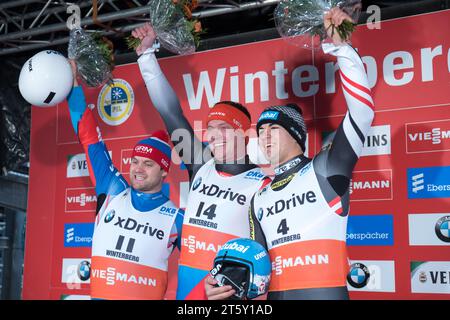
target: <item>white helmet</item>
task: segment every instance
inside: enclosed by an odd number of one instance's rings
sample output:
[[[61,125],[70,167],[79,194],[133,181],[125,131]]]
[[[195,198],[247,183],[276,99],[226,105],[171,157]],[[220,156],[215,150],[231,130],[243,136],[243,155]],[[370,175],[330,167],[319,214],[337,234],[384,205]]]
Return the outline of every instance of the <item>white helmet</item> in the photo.
[[[53,106],[65,100],[72,88],[73,84],[73,77],[70,64],[67,60],[61,53],[51,50],[45,50],[36,54],[25,62],[20,73],[19,80],[19,90],[24,99],[33,105],[42,107]]]

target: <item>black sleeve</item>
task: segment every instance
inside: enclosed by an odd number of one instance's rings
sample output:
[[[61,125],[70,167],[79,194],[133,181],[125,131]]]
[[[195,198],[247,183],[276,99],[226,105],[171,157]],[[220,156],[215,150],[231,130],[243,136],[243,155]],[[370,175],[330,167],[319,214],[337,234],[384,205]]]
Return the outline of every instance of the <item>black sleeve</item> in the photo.
[[[348,188],[353,170],[358,160],[364,146],[365,139],[370,129],[374,116],[374,107],[364,66],[361,59],[356,51],[350,45],[338,46],[330,44],[324,46],[324,51],[337,57],[339,66],[339,71],[341,83],[348,109],[343,120],[337,130],[330,146],[322,151],[316,158],[316,163],[320,165],[320,170],[316,170],[327,179],[337,194],[342,196]]]
[[[253,196],[250,203],[249,210],[249,217],[250,233],[250,237],[251,239],[256,241],[262,245],[268,250],[267,244],[266,242],[266,238],[259,222],[255,214],[254,207],[254,196]]]

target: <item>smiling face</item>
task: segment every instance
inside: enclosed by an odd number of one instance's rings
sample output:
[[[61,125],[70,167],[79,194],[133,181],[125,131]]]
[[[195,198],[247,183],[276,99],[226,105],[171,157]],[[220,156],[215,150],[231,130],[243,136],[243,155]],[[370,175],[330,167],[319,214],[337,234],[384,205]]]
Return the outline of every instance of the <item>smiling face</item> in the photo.
[[[238,159],[242,158],[246,153],[246,139],[243,131],[234,129],[230,124],[222,120],[212,120],[208,122],[206,134],[206,138],[217,162],[222,163],[231,163]]]
[[[130,172],[130,179],[131,185],[135,190],[146,193],[153,193],[161,191],[163,181],[167,174],[156,162],[150,159],[143,157],[138,156],[134,156],[131,161]]]
[[[288,133],[288,131],[278,124],[264,123],[259,129],[258,134],[259,134],[258,141],[260,147],[266,158],[273,166],[277,166],[293,158],[298,155],[303,153],[301,148],[294,138]]]

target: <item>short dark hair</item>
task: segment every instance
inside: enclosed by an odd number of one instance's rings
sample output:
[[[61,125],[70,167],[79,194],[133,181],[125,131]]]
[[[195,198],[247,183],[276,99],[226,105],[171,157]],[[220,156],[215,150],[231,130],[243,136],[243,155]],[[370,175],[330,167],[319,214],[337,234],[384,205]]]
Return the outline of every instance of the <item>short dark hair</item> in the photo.
[[[251,116],[249,112],[246,107],[239,103],[231,101],[221,101],[217,103],[214,105],[221,104],[226,104],[231,106],[239,110],[245,114],[250,121],[251,121]]]

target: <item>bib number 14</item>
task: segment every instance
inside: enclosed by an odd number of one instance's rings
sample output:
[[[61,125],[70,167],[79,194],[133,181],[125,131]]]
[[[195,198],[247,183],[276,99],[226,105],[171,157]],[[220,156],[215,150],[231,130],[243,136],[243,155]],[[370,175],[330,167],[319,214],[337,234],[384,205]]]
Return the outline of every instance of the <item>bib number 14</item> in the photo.
[[[215,217],[216,217],[215,211],[217,206],[218,205],[214,204],[211,205],[205,209],[204,210],[205,204],[204,202],[200,202],[196,215],[196,217],[200,217],[203,215],[207,216],[207,219],[211,220]]]

